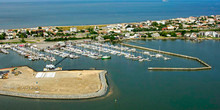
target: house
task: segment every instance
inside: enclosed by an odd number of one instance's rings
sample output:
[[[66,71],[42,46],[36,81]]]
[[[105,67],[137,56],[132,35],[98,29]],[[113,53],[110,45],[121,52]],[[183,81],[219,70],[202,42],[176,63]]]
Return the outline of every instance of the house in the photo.
[[[195,33],[191,33],[191,35],[189,37],[193,39],[196,39],[197,38],[197,34]]]
[[[155,21],[159,24],[161,24],[165,25],[166,21],[164,20],[160,21]]]
[[[190,35],[191,34],[187,33],[183,35],[186,37],[190,37]]]
[[[215,20],[211,18],[210,18],[207,20],[209,24],[214,24],[215,22]]]
[[[77,32],[77,28],[75,27],[71,28],[70,27],[70,32]]]
[[[134,28],[127,28],[126,30],[130,32],[134,30]]]
[[[220,20],[220,15],[216,15],[216,20]]]
[[[48,33],[44,32],[44,34],[43,32],[44,36],[49,36]]]
[[[125,37],[130,37],[130,33],[125,33]]]
[[[121,30],[114,30],[110,29],[109,31],[108,29],[108,33],[112,32],[117,33],[121,33]]]
[[[169,28],[166,27],[162,28],[162,30],[169,30],[167,29]]]
[[[204,32],[204,36],[211,37],[216,37],[217,36],[218,38],[218,33],[213,31],[207,31],[209,32]]]
[[[57,42],[57,45],[61,47],[65,46],[65,42],[59,41],[61,42]]]
[[[100,42],[105,41],[103,37],[99,36],[95,38],[97,39],[95,40],[98,40]]]
[[[178,32],[175,34],[178,36],[182,36],[182,33]]]
[[[175,27],[171,25],[166,27],[168,28],[166,29],[170,30],[174,30]]]
[[[150,36],[155,37],[160,37],[160,34],[158,33],[154,33]]]
[[[15,37],[13,36],[9,35],[4,38],[8,39],[13,39]]]
[[[167,37],[171,37],[171,35],[169,34],[166,35]]]
[[[2,29],[0,30],[0,34],[5,33],[7,31]]]
[[[70,34],[70,31],[63,31],[64,34]]]

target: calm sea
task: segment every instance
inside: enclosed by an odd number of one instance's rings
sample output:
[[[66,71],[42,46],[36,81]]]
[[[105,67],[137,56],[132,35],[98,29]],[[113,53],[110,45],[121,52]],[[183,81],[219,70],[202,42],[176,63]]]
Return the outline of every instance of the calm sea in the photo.
[[[150,62],[139,62],[126,59],[122,57],[112,55],[112,60],[96,60],[86,57],[81,56],[81,59],[66,59],[58,66],[62,66],[65,69],[88,69],[94,67],[98,69],[104,69],[108,71],[107,77],[111,90],[112,94],[108,96],[100,98],[85,100],[49,100],[31,99],[3,96],[0,95],[0,110],[70,110],[74,109],[79,110],[220,110],[220,58],[220,54],[219,50],[220,46],[220,41],[209,40],[198,43],[194,43],[190,41],[180,40],[149,40],[145,41],[126,42],[126,43],[144,46],[164,50],[197,57],[210,64],[213,68],[212,70],[187,72],[187,71],[178,72],[176,71],[148,71],[147,67],[197,67],[202,65],[190,60],[169,56],[172,60],[165,61],[161,59],[154,59]],[[14,66],[28,65],[37,70],[42,72],[42,68],[49,62],[39,61],[34,62],[28,60],[14,52],[10,51],[10,54],[6,55],[0,53],[0,68],[4,68]],[[118,102],[114,102],[116,98]],[[61,56],[56,58],[61,59]]]
[[[136,2],[132,1],[126,2],[118,2],[109,0],[111,1],[102,1],[104,2],[99,1],[93,2],[94,1],[68,2],[0,2],[0,29],[23,28],[27,27],[46,26],[53,26],[76,25],[81,25],[104,24],[118,23],[131,22],[136,22],[148,20],[158,20],[182,17],[196,16],[205,15],[220,14],[220,0],[196,0],[192,1],[188,0],[170,0],[167,2],[162,2],[162,0],[154,0],[148,1],[150,0]]]

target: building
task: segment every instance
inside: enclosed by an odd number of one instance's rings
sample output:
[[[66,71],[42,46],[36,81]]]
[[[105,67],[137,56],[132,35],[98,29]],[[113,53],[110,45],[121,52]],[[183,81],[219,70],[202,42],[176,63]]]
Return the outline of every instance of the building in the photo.
[[[191,35],[189,37],[193,39],[196,39],[197,38],[197,34],[195,33],[191,33]]]
[[[134,30],[134,28],[127,28],[126,30],[130,32]]]
[[[171,26],[167,26],[167,29],[170,30],[174,30],[175,28],[176,27],[169,25]]]
[[[160,34],[158,33],[154,33],[150,36],[155,37],[160,37]]]
[[[99,36],[95,38],[97,39],[95,40],[99,40],[97,41],[101,42],[105,41],[103,37]]]
[[[70,27],[70,32],[77,32],[77,28],[75,27],[71,28]]]

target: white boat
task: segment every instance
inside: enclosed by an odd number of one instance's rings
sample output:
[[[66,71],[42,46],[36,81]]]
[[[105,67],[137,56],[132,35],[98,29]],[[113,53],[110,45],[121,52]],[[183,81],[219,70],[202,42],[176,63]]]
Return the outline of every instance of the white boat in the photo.
[[[159,58],[164,56],[160,54],[156,54],[155,57],[158,58]]]
[[[42,70],[45,71],[53,71],[62,70],[62,68],[61,67],[55,68],[56,67],[52,64],[50,64],[46,65],[46,67]]]
[[[111,59],[111,56],[103,56],[102,59]]]
[[[171,58],[165,57],[164,56],[164,60],[169,60]]]
[[[145,60],[143,59],[139,59],[139,62],[143,62]]]

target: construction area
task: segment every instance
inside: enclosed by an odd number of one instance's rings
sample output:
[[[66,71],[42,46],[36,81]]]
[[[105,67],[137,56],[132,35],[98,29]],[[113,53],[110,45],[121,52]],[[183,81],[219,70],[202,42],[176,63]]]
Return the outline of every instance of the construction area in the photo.
[[[26,66],[21,66],[23,67],[15,67],[11,68],[1,69],[0,70],[2,74],[0,74],[2,76],[0,79],[0,94],[5,95],[17,96],[21,97],[34,98],[58,99],[75,99],[92,98],[101,96],[107,93],[107,84],[106,80],[105,75],[108,71],[100,70],[81,70],[53,71],[41,72],[37,72],[30,68]]]

